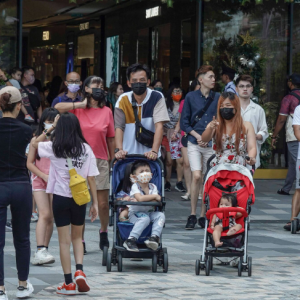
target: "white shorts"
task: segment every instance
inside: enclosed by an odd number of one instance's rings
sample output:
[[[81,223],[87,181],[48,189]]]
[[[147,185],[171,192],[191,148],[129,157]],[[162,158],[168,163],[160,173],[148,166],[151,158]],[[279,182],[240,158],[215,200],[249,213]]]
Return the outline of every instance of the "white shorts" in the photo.
[[[191,171],[201,171],[204,175],[206,172],[208,159],[214,154],[212,147],[208,147],[204,148],[190,142],[188,142],[187,148],[189,163],[190,163]]]

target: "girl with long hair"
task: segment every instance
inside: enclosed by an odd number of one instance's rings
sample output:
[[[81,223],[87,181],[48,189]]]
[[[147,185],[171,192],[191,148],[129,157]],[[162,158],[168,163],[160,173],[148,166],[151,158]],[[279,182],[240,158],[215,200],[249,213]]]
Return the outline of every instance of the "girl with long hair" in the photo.
[[[214,118],[207,126],[202,135],[202,142],[209,142],[212,138],[213,142],[213,149],[215,152],[215,158],[210,162],[211,167],[221,163],[227,163],[240,164],[246,166],[246,164],[254,165],[256,161],[256,138],[253,126],[250,122],[243,121],[241,114],[241,110],[239,98],[234,93],[228,92],[223,92],[219,99],[217,111],[217,119]],[[247,162],[246,155],[250,158]]]
[[[92,202],[89,213],[92,222],[98,217],[98,207],[95,177],[99,174],[94,153],[86,141],[82,133],[78,119],[73,113],[63,113],[61,116],[57,115],[50,129],[46,129],[32,142],[32,146],[38,150],[39,157],[44,158],[49,158],[51,163],[50,170],[46,192],[53,194],[53,214],[59,237],[60,257],[65,279],[63,284],[55,290],[59,294],[68,295],[72,295],[76,294],[76,285],[79,292],[88,292],[90,289],[83,271],[83,255],[82,238],[83,226],[85,222],[86,208],[87,204],[79,206],[74,200],[69,186],[70,178],[67,159],[70,158],[73,166],[79,175],[87,179],[92,197]],[[71,268],[70,245],[72,242],[76,266],[76,271],[74,276],[76,284],[72,280]],[[52,137],[50,141],[45,141],[48,134]]]
[[[115,143],[115,134],[113,117],[112,112],[106,105],[105,91],[100,87],[103,86],[103,81],[100,77],[94,76],[90,76],[83,82],[83,93],[84,101],[76,103],[58,103],[56,107],[61,113],[67,111],[69,111],[76,115],[80,123],[83,135],[91,147],[95,155],[98,169],[100,173],[96,178],[97,197],[99,208],[99,214],[101,225],[99,232],[100,240],[99,247],[102,251],[105,246],[109,247],[108,235],[109,211],[108,199],[109,183],[109,165],[108,160],[114,157]]]
[[[39,217],[36,228],[36,233],[37,249],[31,261],[32,265],[37,265],[50,264],[55,262],[54,258],[48,251],[48,246],[52,235],[53,229],[52,197],[52,194],[47,194],[46,191],[50,167],[50,160],[47,158],[41,158],[37,153],[37,151],[32,145],[38,136],[42,134],[44,130],[51,128],[55,118],[60,113],[54,108],[46,108],[42,114],[39,125],[34,137],[31,141],[27,161],[27,168],[32,172],[32,189],[34,197],[39,213]],[[50,136],[46,136],[46,141],[50,139]]]
[[[170,121],[164,124],[164,134],[162,144],[165,148],[167,153],[166,158],[166,178],[165,191],[171,191],[171,186],[170,182],[171,174],[172,170],[173,160],[176,160],[177,177],[177,181],[175,189],[180,192],[187,192],[182,182],[183,176],[183,160],[181,156],[180,148],[180,134],[175,129],[176,125],[178,122],[180,116],[179,109],[180,103],[183,99],[183,91],[179,85],[172,85],[168,91],[167,96],[166,103]]]

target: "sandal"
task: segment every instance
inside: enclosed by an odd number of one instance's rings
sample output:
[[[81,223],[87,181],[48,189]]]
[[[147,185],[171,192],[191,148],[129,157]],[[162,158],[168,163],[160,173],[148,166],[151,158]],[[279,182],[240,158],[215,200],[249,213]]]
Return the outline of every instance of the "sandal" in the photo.
[[[291,221],[288,221],[287,223],[283,228],[288,231],[291,231]]]

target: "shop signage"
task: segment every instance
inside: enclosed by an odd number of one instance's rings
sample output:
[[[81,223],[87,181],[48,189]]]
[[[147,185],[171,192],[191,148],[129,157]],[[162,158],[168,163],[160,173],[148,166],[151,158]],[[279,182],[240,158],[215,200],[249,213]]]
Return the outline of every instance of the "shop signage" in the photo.
[[[43,40],[44,40],[47,41],[45,40],[50,40],[50,32],[48,31],[43,31]]]
[[[79,25],[79,29],[81,30],[85,30],[89,29],[89,22],[85,22],[87,23],[82,23]]]
[[[161,14],[161,7],[159,6],[152,8],[146,10],[146,19],[154,17],[162,15]]]

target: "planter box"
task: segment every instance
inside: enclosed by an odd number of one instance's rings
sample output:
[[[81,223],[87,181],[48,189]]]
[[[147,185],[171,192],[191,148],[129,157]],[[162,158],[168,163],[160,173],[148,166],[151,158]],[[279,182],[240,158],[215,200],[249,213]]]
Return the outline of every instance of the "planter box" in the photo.
[[[254,174],[254,179],[285,179],[287,175],[288,169],[257,169]]]

